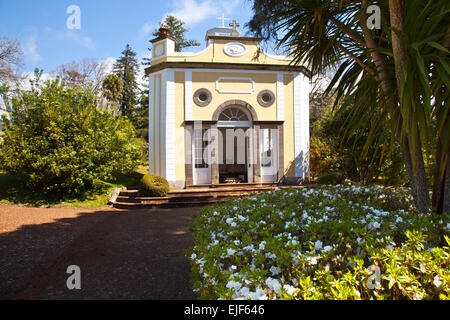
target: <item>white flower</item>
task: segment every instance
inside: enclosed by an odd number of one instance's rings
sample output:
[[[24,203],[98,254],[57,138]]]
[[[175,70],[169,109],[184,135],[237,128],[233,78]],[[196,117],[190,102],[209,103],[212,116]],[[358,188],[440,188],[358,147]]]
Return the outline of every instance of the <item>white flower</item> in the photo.
[[[242,286],[241,283],[232,280],[228,282],[226,286],[227,288],[232,289],[235,291],[238,291],[241,287]]]
[[[234,211],[237,211],[238,209],[237,205],[236,207],[235,205],[233,208]]]
[[[289,296],[290,295],[294,295],[296,292],[296,288],[290,285],[287,284],[283,286],[283,288]]]
[[[319,240],[318,239],[315,243],[315,249],[313,250],[320,250],[322,248],[323,242]]]
[[[274,275],[275,276],[281,273],[281,269],[277,267],[273,266],[268,270],[273,274],[271,275]]]
[[[332,246],[325,246],[323,249],[324,252],[328,252],[328,251],[332,250]]]
[[[197,258],[197,255],[194,253],[193,253],[190,258],[192,259],[190,260],[193,260]]]
[[[230,248],[228,249],[227,250],[227,255],[230,256],[234,254],[235,254],[236,250]]]
[[[281,289],[281,285],[279,281],[276,279],[271,278],[269,277],[266,281],[265,283],[268,287],[271,290],[277,292],[275,293],[279,293]]]
[[[436,287],[440,287],[442,283],[442,281],[441,281],[439,276],[437,274],[434,278],[433,283]]]
[[[262,241],[259,246],[259,249],[260,251],[265,249],[265,246],[266,242],[264,241]]]
[[[265,292],[262,288],[258,287],[254,293],[250,292],[249,294],[249,298],[252,300],[267,300],[268,298]]]
[[[315,257],[308,257],[306,260],[312,265],[316,265],[317,263],[317,258]]]
[[[404,222],[402,221],[404,220],[400,217],[398,217],[395,222],[398,223]]]

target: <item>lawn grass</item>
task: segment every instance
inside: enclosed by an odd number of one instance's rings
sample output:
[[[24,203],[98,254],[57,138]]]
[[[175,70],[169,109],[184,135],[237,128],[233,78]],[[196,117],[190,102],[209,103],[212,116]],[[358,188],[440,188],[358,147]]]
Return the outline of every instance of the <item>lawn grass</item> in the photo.
[[[29,206],[44,206],[90,208],[97,208],[106,206],[110,197],[110,193],[113,189],[125,187],[130,188],[138,185],[140,180],[148,171],[146,167],[142,166],[130,174],[121,174],[115,175],[110,181],[98,181],[96,190],[82,197],[76,198],[69,198],[63,195],[47,194],[43,192],[30,191],[26,186],[27,175],[9,174],[4,172],[0,172],[0,204],[13,204]]]

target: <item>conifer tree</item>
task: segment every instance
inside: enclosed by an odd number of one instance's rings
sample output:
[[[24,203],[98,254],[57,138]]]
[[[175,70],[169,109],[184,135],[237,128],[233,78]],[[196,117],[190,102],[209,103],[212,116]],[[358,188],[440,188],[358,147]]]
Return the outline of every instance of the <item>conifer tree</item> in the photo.
[[[139,66],[138,62],[136,58],[136,54],[131,48],[129,44],[127,44],[126,49],[122,52],[122,56],[118,59],[114,65],[114,72],[119,78],[123,82],[122,96],[119,101],[119,108],[122,116],[128,116],[132,121],[134,110],[138,102],[138,97],[139,91],[137,79],[137,75],[139,70]]]

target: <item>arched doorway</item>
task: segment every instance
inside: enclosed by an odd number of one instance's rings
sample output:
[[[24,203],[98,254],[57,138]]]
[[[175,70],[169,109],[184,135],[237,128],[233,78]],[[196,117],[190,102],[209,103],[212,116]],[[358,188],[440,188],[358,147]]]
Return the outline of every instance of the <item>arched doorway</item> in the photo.
[[[248,109],[241,105],[237,104],[231,104],[222,108],[218,117],[217,127],[218,131],[218,165],[219,183],[223,184],[240,183],[249,183],[253,182],[253,163],[252,159],[253,145],[252,136],[253,119],[252,114]]]

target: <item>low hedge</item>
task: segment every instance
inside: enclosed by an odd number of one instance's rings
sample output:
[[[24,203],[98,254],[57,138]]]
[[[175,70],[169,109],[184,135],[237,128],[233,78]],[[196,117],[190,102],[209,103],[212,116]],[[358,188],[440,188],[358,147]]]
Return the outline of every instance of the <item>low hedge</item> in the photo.
[[[147,174],[142,177],[140,183],[139,194],[140,196],[155,197],[163,197],[167,196],[168,192],[170,191],[170,187],[168,182],[165,178],[155,175],[151,174]]]
[[[449,215],[419,214],[414,210],[408,190],[374,187],[362,187],[348,184],[342,185],[300,189],[285,189],[253,195],[247,198],[230,200],[225,203],[203,208],[190,227],[195,239],[195,245],[186,253],[191,261],[193,286],[202,299],[450,299],[450,280]]]

